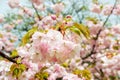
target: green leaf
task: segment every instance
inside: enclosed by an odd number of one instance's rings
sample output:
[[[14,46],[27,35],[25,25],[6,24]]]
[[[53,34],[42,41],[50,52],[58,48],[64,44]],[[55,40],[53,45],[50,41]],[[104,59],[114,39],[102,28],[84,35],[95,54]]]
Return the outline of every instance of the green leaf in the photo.
[[[45,67],[43,67],[40,71],[42,72],[47,69],[46,65]]]
[[[88,17],[85,19],[91,21],[95,24],[97,24],[98,20],[97,18],[93,17]]]
[[[13,77],[19,78],[21,75],[27,68],[24,64],[13,64],[10,69],[10,75],[11,73]]]
[[[68,28],[73,32],[74,32],[79,35],[81,35],[81,33],[79,29],[73,26],[73,27]]]
[[[62,64],[60,65],[64,67],[66,68],[69,67],[69,64],[65,62]]]
[[[118,80],[116,76],[109,76],[110,80]]]
[[[84,77],[85,79],[86,80],[91,80],[92,76],[90,71],[87,69],[82,70],[76,69],[72,71],[74,72],[73,73],[79,76],[80,77]]]
[[[98,3],[98,0],[92,0],[93,3],[96,4]]]
[[[47,79],[49,75],[48,72],[44,71],[48,68],[47,67],[43,67],[39,72],[35,74],[35,78],[39,79],[40,80],[46,80]]]
[[[90,33],[88,28],[82,24],[74,23],[74,26],[80,30],[80,34],[81,32],[87,39],[90,38]]]
[[[18,67],[17,69],[16,67],[13,71],[13,75],[12,73],[13,77],[17,77],[18,78],[20,74]]]
[[[21,64],[19,65],[20,69],[24,70],[22,71],[26,70],[27,67],[23,64]]]
[[[43,79],[47,79],[49,75],[47,72],[44,72],[43,75]]]
[[[19,56],[18,55],[18,54],[17,50],[13,50],[10,56],[13,57]]]
[[[3,38],[3,36],[0,32],[0,38]]]
[[[48,78],[49,74],[46,72],[39,72],[35,74],[35,78],[39,79],[40,80],[44,80]]]
[[[17,65],[15,64],[13,64],[10,68],[11,73],[13,70],[14,72],[14,68],[15,69]]]
[[[83,10],[87,10],[89,9],[85,6],[82,6],[81,9]]]
[[[18,58],[17,60],[17,64],[20,64],[21,62],[21,58]]]
[[[31,37],[34,33],[35,32],[37,31],[37,27],[34,27],[26,33],[22,39],[22,44],[21,45],[23,46],[27,43],[29,42]]]

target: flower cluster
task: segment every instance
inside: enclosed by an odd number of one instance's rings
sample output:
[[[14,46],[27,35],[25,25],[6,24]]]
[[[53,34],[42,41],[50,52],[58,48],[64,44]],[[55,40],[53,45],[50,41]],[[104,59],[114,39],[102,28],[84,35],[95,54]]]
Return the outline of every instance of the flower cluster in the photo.
[[[117,6],[109,5],[103,5],[105,6],[97,4],[93,4],[91,10],[93,12],[98,14],[102,13],[107,16],[108,15],[110,15],[113,7],[114,7],[113,14],[116,15],[120,15],[120,4],[115,5]]]
[[[120,62],[119,64],[120,58],[120,25],[116,24],[112,25],[108,23],[109,19],[112,14],[117,15],[119,18],[120,12],[120,6],[117,2],[113,5],[105,5],[101,4],[95,0],[95,1],[90,10],[98,15],[99,17],[94,16],[84,15],[85,11],[87,11],[89,6],[84,4],[78,7],[80,9],[73,9],[77,6],[72,4],[69,10],[73,10],[73,14],[72,12],[67,15],[63,12],[65,8],[66,10],[67,2],[56,0],[49,1],[45,0],[30,0],[30,8],[23,5],[17,0],[8,0],[8,4],[12,9],[14,8],[18,9],[17,15],[13,16],[7,15],[12,18],[7,18],[0,14],[0,25],[2,26],[0,32],[0,79],[9,80],[19,80],[17,79],[24,80],[119,80],[120,78]],[[21,42],[19,46],[15,47],[15,42],[17,41],[17,37],[12,34],[15,30],[20,31],[25,34],[22,39],[20,37]],[[78,18],[82,17],[80,22],[73,21],[74,15]],[[104,20],[101,16],[105,16],[106,20]],[[51,4],[52,5],[48,5],[48,3]],[[22,29],[23,26],[23,31],[21,31]],[[10,53],[9,55],[6,53]],[[83,12],[83,14],[80,13]]]
[[[0,50],[11,51],[15,49],[15,42],[17,41],[17,37],[11,33],[9,32],[4,31],[0,31],[0,42],[1,46],[0,44]]]

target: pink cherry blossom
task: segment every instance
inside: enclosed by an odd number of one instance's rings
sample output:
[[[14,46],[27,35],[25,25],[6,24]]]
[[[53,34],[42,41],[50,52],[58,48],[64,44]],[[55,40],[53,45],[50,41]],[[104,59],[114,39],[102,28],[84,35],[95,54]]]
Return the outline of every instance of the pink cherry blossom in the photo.
[[[30,15],[28,16],[32,16],[33,15],[33,11],[30,9],[26,7],[23,8],[24,13]]]
[[[106,15],[110,15],[112,10],[113,6],[109,5],[105,5],[103,9],[103,14]]]
[[[80,78],[76,75],[72,74],[71,74],[69,73],[63,77],[63,80],[85,80]]]
[[[120,4],[116,5],[116,6],[113,11],[113,12],[115,15],[119,15],[120,13]]]
[[[6,23],[3,27],[7,30],[9,31],[13,29],[14,27],[14,25],[7,24]]]
[[[45,11],[46,9],[45,5],[43,4],[39,4],[41,5],[35,5],[35,8],[41,11]]]
[[[52,27],[57,23],[56,19],[53,19],[56,17],[53,15],[48,16],[44,17],[40,22],[39,20],[37,24],[39,25],[39,29],[44,28],[42,29],[46,29],[46,30],[51,28]]]
[[[56,14],[57,13],[61,13],[59,12],[63,11],[64,7],[63,3],[58,3],[52,6],[52,7]]]
[[[19,7],[19,0],[9,0],[8,3],[11,8],[15,8]]]
[[[47,43],[39,43],[36,47],[35,45],[35,49],[39,52],[41,53],[41,55],[44,59],[48,56],[48,52],[49,46]]]
[[[112,30],[113,28],[113,31],[116,31],[114,32],[119,34],[120,32],[120,24],[113,26]]]
[[[4,15],[0,14],[0,22],[1,24],[4,20]]]
[[[93,12],[98,14],[101,13],[101,6],[96,4],[93,4],[91,10]]]
[[[37,5],[38,5],[42,4],[44,0],[32,0],[32,2],[36,4]]]

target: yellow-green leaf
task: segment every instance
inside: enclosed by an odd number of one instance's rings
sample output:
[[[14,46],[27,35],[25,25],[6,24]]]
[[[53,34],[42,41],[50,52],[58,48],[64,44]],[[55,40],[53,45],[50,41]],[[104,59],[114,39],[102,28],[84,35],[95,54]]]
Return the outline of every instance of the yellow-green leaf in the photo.
[[[79,76],[80,77],[84,77],[85,79],[86,80],[91,80],[92,76],[90,71],[87,69],[82,70],[76,69],[72,71],[74,72],[73,73]]]
[[[10,70],[12,73],[15,68],[16,68],[17,64],[13,64],[10,68]]]
[[[48,78],[49,74],[46,72],[39,72],[35,74],[35,78],[39,79],[40,80],[46,80]]]
[[[10,69],[10,75],[11,73],[13,77],[19,78],[24,71],[26,70],[26,66],[23,64],[13,64]]]
[[[22,44],[20,44],[24,46],[27,42],[28,43],[29,42],[31,37],[34,33],[35,32],[37,31],[37,27],[34,27],[26,33],[22,39]]]
[[[49,75],[48,72],[44,71],[48,68],[47,67],[43,67],[39,72],[35,74],[35,78],[39,79],[40,80],[46,80],[47,79]]]
[[[13,75],[12,73],[13,77],[19,77],[19,70],[20,69],[16,68],[13,70]]]
[[[98,0],[92,0],[93,3],[96,4],[98,3]]]
[[[18,55],[18,54],[17,50],[13,50],[10,56],[13,57],[19,56]]]
[[[42,72],[47,69],[46,65],[45,67],[43,67],[40,71]]]
[[[62,64],[61,65],[66,68],[67,66],[68,68],[69,64],[65,62]]]
[[[18,58],[17,60],[17,64],[20,64],[21,62],[21,58]]]
[[[4,37],[3,36],[0,32],[0,38]]]
[[[82,24],[76,23],[74,23],[74,26],[80,30],[80,31],[87,39],[90,38],[90,33],[88,28]]]
[[[24,70],[22,71],[26,70],[27,67],[23,64],[21,64],[19,65],[20,69]]]
[[[75,34],[81,35],[81,31],[77,28],[73,26],[73,27],[70,28],[71,31],[77,33]]]
[[[98,20],[97,18],[93,17],[88,17],[85,19],[91,21],[95,24],[97,24]]]

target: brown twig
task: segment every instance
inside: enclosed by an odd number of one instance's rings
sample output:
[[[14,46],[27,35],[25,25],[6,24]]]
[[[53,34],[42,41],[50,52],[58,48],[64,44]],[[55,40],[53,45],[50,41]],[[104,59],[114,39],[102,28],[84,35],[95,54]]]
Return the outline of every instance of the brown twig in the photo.
[[[32,6],[36,13],[39,20],[40,22],[41,18],[39,14],[38,11],[35,7],[34,3],[32,2],[31,1],[32,5]]]
[[[92,55],[96,53],[95,52],[96,43],[102,30],[103,29],[99,29],[98,33],[97,34],[95,39],[95,43],[92,47],[92,48],[91,52],[81,59],[84,59],[82,60],[86,59]],[[109,19],[109,18],[113,12],[114,9],[117,3],[117,0],[116,0],[112,9],[111,12],[106,19],[103,24],[103,28],[107,22]]]
[[[0,56],[10,61],[10,62],[17,63],[17,61],[13,59],[4,53],[5,52],[0,51]]]

